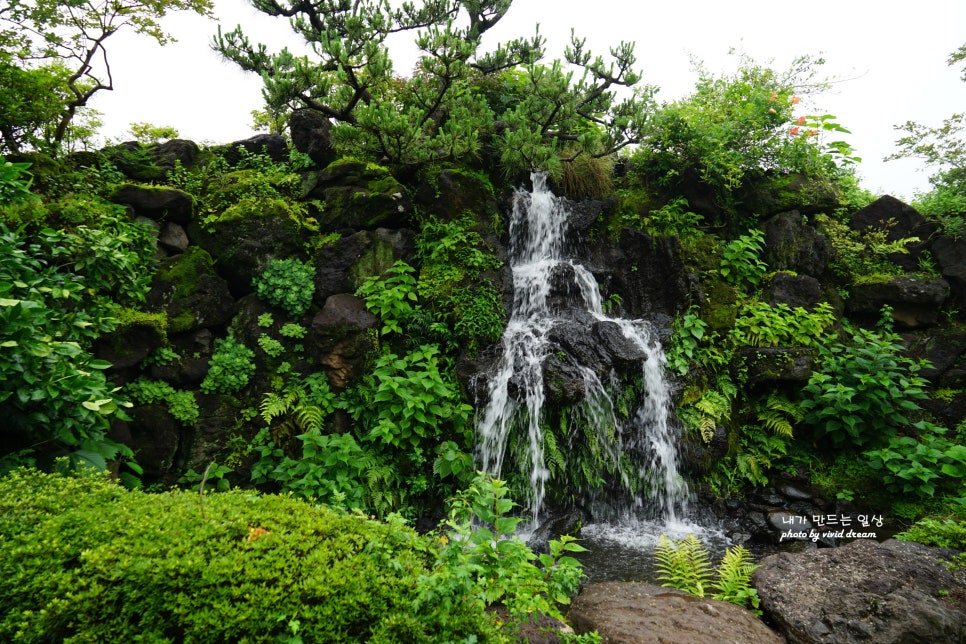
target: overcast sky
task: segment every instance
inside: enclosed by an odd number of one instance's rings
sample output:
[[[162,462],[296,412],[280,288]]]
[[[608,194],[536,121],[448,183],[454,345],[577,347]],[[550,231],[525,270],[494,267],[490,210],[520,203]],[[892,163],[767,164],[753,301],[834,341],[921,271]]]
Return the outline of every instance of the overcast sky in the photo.
[[[508,14],[487,36],[486,47],[509,37],[533,34],[536,24],[547,39],[547,60],[562,57],[572,27],[600,55],[622,40],[634,42],[643,83],[659,86],[658,100],[669,101],[691,93],[696,79],[690,58],[700,59],[711,72],[732,71],[730,49],[738,49],[762,63],[773,60],[776,69],[783,69],[794,57],[805,54],[825,57],[824,74],[839,79],[831,91],[819,97],[814,110],[837,115],[839,123],[853,132],[849,140],[864,161],[858,167],[863,186],[876,193],[911,198],[915,191],[928,189],[927,174],[916,161],[881,161],[894,150],[898,134],[892,127],[909,120],[939,126],[944,118],[966,109],[966,84],[960,78],[962,64],[951,68],[945,63],[950,53],[966,42],[966,3],[962,0],[923,0],[898,6],[870,0],[815,0],[797,3],[769,3],[758,0],[669,0],[655,3],[638,0],[515,0]],[[179,41],[162,48],[145,38],[118,32],[108,43],[116,90],[98,94],[91,105],[104,114],[104,135],[123,140],[132,121],[177,127],[181,136],[202,143],[224,143],[252,136],[250,111],[261,108],[260,80],[221,60],[209,46],[220,22],[226,31],[241,23],[255,41],[264,41],[274,50],[286,45],[296,49],[298,41],[284,20],[272,19],[253,10],[245,0],[215,0],[215,21],[185,14],[169,16],[164,24]],[[407,76],[414,58],[410,53],[398,57],[397,72]]]

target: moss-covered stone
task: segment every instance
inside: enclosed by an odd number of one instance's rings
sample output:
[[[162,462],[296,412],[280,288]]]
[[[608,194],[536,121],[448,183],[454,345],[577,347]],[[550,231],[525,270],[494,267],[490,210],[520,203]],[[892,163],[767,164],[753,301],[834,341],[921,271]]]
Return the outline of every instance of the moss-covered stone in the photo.
[[[155,312],[166,312],[169,332],[179,333],[203,327],[224,325],[228,320],[234,304],[226,282],[214,271],[214,262],[210,254],[198,247],[189,247],[186,252],[162,261],[152,283],[147,302],[149,309]]]
[[[400,228],[409,225],[413,212],[412,204],[405,188],[392,175],[388,169],[376,164],[346,158],[335,161],[323,170],[306,178],[303,188],[308,199],[322,202],[322,206],[314,209],[313,214],[323,232],[349,228],[353,229]]]

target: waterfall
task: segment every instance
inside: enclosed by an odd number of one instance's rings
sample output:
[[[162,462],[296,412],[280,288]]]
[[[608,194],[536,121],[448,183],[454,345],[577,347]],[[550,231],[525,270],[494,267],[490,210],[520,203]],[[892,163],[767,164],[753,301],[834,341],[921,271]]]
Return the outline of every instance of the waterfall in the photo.
[[[630,355],[639,364],[640,388],[630,410],[619,415],[613,394],[623,385],[614,372],[602,374],[584,364],[575,364],[565,355],[582,399],[571,408],[574,422],[588,431],[598,432],[593,438],[600,459],[614,475],[609,478],[625,491],[644,490],[645,494],[630,494],[630,500],[620,504],[587,490],[588,497],[599,502],[591,513],[637,512],[656,515],[670,525],[687,511],[688,487],[678,472],[669,386],[664,376],[665,358],[661,345],[648,321],[613,318],[605,314],[598,284],[591,271],[567,257],[568,209],[547,189],[545,174],[534,173],[532,192],[516,190],[509,226],[509,256],[513,277],[514,297],[511,315],[502,339],[503,352],[489,381],[488,402],[479,417],[478,461],[483,470],[505,478],[511,441],[516,447],[511,459],[516,473],[530,481],[526,509],[535,527],[540,521],[551,476],[546,453],[546,364],[562,357],[558,330],[569,325],[582,325],[576,339],[593,350],[601,337],[615,337],[622,356]]]

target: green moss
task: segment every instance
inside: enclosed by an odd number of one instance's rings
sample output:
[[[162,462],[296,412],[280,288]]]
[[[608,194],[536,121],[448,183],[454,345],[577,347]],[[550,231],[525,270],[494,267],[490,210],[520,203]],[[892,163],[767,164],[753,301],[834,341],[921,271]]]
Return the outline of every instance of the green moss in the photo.
[[[214,270],[214,261],[208,252],[196,246],[189,246],[186,252],[162,263],[155,279],[173,285],[173,293],[171,304],[186,300],[197,290],[202,276],[212,274]],[[172,333],[182,332],[191,328],[196,320],[188,307],[184,307],[178,314],[168,319],[168,331]]]

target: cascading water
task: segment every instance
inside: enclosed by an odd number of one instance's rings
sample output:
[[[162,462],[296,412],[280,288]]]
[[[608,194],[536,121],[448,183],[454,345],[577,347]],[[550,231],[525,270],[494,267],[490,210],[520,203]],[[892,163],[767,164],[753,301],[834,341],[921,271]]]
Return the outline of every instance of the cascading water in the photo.
[[[628,413],[618,414],[613,395],[621,385],[614,374],[600,374],[585,365],[575,365],[582,397],[571,412],[579,417],[577,422],[607,436],[595,437],[595,445],[603,446],[602,458],[623,490],[645,489],[647,498],[632,495],[630,502],[617,507],[612,500],[591,509],[591,514],[624,521],[636,505],[637,515],[648,514],[668,525],[676,523],[687,510],[688,487],[678,472],[668,384],[664,377],[665,358],[660,344],[647,321],[612,318],[605,314],[597,281],[587,268],[566,257],[568,209],[547,188],[544,174],[533,174],[533,192],[516,191],[509,229],[509,256],[513,275],[514,299],[511,316],[502,339],[503,354],[489,383],[489,399],[479,422],[479,459],[484,470],[503,477],[511,436],[516,446],[513,460],[518,471],[529,478],[530,489],[526,504],[534,526],[539,525],[551,472],[546,459],[546,364],[560,352],[552,338],[555,328],[576,318],[582,320],[588,330],[616,325],[624,339],[617,339],[640,365],[641,385],[638,399]],[[640,457],[629,460],[625,455],[633,453]]]

